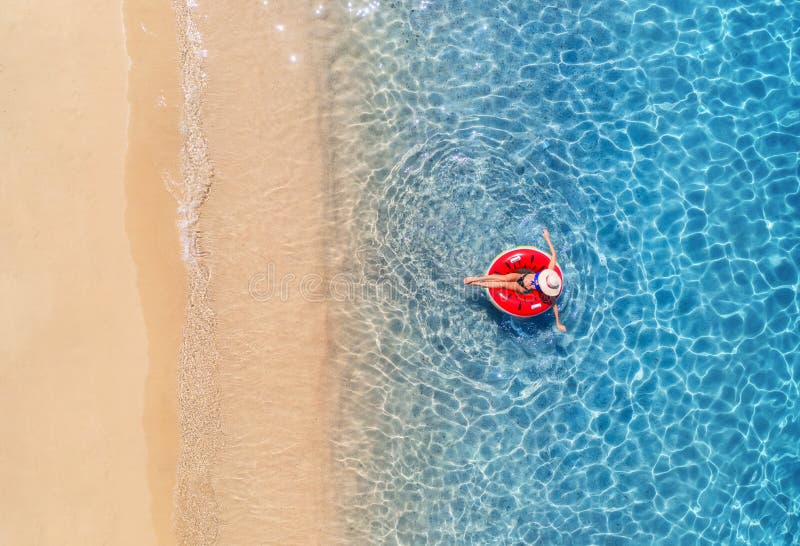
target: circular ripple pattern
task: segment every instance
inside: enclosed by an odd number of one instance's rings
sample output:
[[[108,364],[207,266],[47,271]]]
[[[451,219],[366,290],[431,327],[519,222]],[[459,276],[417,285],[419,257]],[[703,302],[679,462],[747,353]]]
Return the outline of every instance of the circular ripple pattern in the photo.
[[[336,352],[342,375],[341,414],[335,454],[354,485],[341,500],[354,544],[796,544],[800,533],[800,455],[798,277],[800,258],[800,118],[799,4],[788,2],[579,2],[400,1],[348,2],[335,15],[345,27],[331,58],[333,218],[341,245],[331,256],[364,289],[333,311],[341,342]],[[479,291],[465,290],[460,279],[482,271],[497,252],[519,244],[542,246],[541,228],[549,228],[565,270],[566,292],[560,300],[569,334],[555,336],[550,315],[521,323],[496,312]]]

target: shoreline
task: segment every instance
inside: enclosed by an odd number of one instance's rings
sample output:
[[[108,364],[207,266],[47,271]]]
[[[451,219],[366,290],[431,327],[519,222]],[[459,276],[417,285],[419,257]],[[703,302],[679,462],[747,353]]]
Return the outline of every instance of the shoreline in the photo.
[[[112,6],[95,1],[80,12],[62,0],[43,8],[18,1],[0,23],[0,43],[11,53],[0,74],[14,82],[1,92],[14,109],[2,113],[2,162],[10,176],[1,184],[10,229],[1,236],[11,264],[0,269],[0,291],[9,305],[3,314],[9,358],[3,363],[0,408],[24,418],[3,422],[0,431],[12,447],[3,454],[0,484],[7,493],[0,507],[15,526],[0,533],[10,543],[141,544],[319,544],[340,543],[330,445],[336,397],[327,304],[306,298],[295,283],[286,300],[261,301],[248,292],[249,281],[271,263],[281,272],[326,274],[328,190],[319,49],[313,12],[290,2],[254,3],[233,17],[222,6],[164,5],[154,0],[124,0]]]
[[[174,494],[178,453],[177,364],[187,303],[187,274],[182,260],[177,227],[177,203],[169,189],[180,176],[179,158],[181,143],[179,125],[182,102],[179,84],[179,54],[175,12],[171,5],[155,0],[123,0],[126,51],[130,61],[128,77],[128,142],[125,173],[126,207],[125,216],[126,230],[137,273],[137,287],[147,333],[148,368],[145,382],[143,424],[147,448],[147,478],[152,500],[151,511],[159,546],[176,544],[173,522]]]
[[[198,221],[201,207],[208,195],[214,172],[208,157],[207,143],[203,132],[202,99],[206,84],[201,55],[201,38],[188,4],[175,2],[174,7],[177,26],[180,83],[182,94],[180,124],[182,138],[180,154],[181,178],[174,188],[174,195],[179,204],[182,256],[187,272],[188,298],[183,335],[177,367],[179,447],[174,498],[174,528],[177,543],[191,545],[216,544],[218,525],[216,495],[211,479],[211,471],[215,463],[220,433],[218,402],[217,357],[214,335],[215,318],[208,299],[209,270],[203,263],[203,252],[199,244]]]

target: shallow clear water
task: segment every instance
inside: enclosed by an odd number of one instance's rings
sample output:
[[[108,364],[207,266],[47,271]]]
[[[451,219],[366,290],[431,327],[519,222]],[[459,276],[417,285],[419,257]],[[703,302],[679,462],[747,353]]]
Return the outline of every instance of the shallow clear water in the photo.
[[[346,333],[337,353],[344,373],[337,459],[357,480],[357,490],[342,500],[354,541],[375,544],[800,544],[800,369],[797,290],[800,261],[800,85],[800,3],[782,2],[576,2],[411,1],[340,4],[347,29],[332,57],[332,176],[338,221],[348,275],[361,281],[360,292],[337,309],[335,321]],[[541,228],[549,228],[568,283],[559,303],[569,334],[557,335],[550,314],[523,323],[496,312],[480,291],[463,289],[461,278],[484,271],[495,254],[514,245],[543,246]]]

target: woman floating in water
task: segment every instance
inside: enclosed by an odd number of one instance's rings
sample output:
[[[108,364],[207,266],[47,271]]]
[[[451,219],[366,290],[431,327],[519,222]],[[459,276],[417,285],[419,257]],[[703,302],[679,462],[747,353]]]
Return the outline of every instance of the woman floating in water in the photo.
[[[464,278],[464,284],[489,288],[500,288],[522,294],[528,294],[537,289],[542,300],[551,303],[554,311],[557,328],[562,332],[566,332],[566,327],[560,323],[558,309],[555,301],[560,294],[562,289],[561,279],[554,269],[556,263],[556,253],[550,239],[548,229],[543,229],[543,235],[549,247],[551,256],[548,267],[536,273],[522,273],[516,272],[505,274],[496,274]]]

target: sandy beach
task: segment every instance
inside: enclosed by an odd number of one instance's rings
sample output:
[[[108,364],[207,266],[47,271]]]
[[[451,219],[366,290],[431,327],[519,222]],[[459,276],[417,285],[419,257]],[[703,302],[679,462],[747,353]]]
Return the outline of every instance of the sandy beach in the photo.
[[[7,52],[0,68],[4,107],[0,119],[1,207],[6,228],[0,232],[6,255],[0,274],[3,301],[0,406],[7,417],[0,426],[6,447],[0,452],[0,542],[11,544],[325,544],[337,536],[332,510],[327,432],[332,396],[326,368],[326,306],[301,296],[299,278],[305,271],[324,275],[325,176],[311,12],[290,2],[192,9],[149,0],[87,4],[78,11],[69,2],[33,3],[12,0],[0,18],[0,46]],[[280,298],[253,297],[251,282],[268,271],[299,277]],[[187,188],[198,176],[211,185],[201,199],[191,201]],[[187,16],[202,35],[187,42]]]
[[[2,246],[5,252],[0,279],[3,300],[0,399],[4,416],[0,429],[5,444],[0,457],[0,487],[5,491],[0,506],[0,542],[8,544],[168,544],[174,541],[169,527],[176,446],[174,371],[184,303],[184,281],[174,220],[174,203],[154,170],[164,168],[157,157],[150,166],[136,159],[145,141],[175,153],[176,128],[157,127],[137,134],[138,104],[129,109],[128,59],[121,3],[88,2],[77,11],[71,2],[7,2],[0,20],[0,45],[6,53],[1,68],[3,111],[0,120],[0,163],[2,167]],[[175,89],[165,89],[175,110]]]

